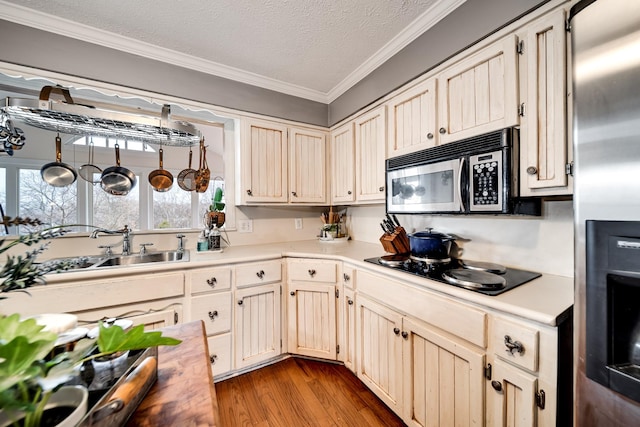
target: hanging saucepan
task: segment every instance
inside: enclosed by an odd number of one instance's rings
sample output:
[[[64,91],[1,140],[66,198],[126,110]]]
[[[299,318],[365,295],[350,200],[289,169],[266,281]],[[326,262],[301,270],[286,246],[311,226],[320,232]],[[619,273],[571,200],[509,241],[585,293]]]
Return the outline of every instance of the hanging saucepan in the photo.
[[[102,169],[97,166],[93,164],[94,160],[94,146],[93,141],[91,136],[89,147],[89,156],[88,163],[81,166],[79,170],[79,174],[81,178],[93,184],[99,183],[102,171]],[[107,147],[108,145],[108,139],[107,141]]]
[[[163,168],[163,150],[164,149],[160,148],[159,153],[159,168],[151,172],[148,177],[148,181],[155,191],[161,192],[165,192],[171,189],[173,182],[173,175],[168,171]]]
[[[196,184],[195,179],[197,171],[191,168],[192,162],[192,150],[190,147],[189,156],[189,163],[188,168],[181,171],[178,176],[177,180],[180,188],[185,191],[194,191],[196,188]]]
[[[116,142],[115,146],[116,158],[116,165],[105,169],[102,173],[100,182],[103,190],[112,195],[124,196],[128,194],[131,189],[135,187],[137,179],[134,173],[128,169],[120,166],[120,161],[119,146]]]
[[[55,139],[56,147],[56,161],[44,165],[41,169],[41,175],[44,181],[55,187],[63,187],[72,184],[77,178],[77,172],[69,165],[61,162],[61,140],[58,133]]]
[[[204,137],[201,141],[201,144],[200,151],[201,149],[200,167],[196,175],[196,187],[195,191],[199,193],[207,192],[206,191],[209,185],[210,179],[210,171],[206,159],[206,148],[204,145]]]
[[[414,233],[408,236],[410,245],[410,253],[412,257],[424,259],[438,260],[448,258],[452,242],[455,238],[449,235],[432,231],[432,229],[427,229],[427,230]]]

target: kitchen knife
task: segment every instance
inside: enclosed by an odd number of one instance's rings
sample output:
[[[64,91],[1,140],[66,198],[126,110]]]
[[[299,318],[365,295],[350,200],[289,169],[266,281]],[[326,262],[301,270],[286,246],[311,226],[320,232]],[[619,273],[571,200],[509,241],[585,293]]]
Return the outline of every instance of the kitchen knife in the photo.
[[[388,222],[391,226],[394,230],[396,226],[390,215],[387,212],[386,217]]]
[[[401,225],[398,220],[396,215],[394,214],[392,214],[392,217],[398,227],[402,226]]]
[[[388,232],[384,225],[382,223],[380,224],[382,229],[385,234],[388,234]]]
[[[395,230],[395,226],[394,228],[393,224],[386,220],[383,220],[383,222],[388,230],[391,235]]]

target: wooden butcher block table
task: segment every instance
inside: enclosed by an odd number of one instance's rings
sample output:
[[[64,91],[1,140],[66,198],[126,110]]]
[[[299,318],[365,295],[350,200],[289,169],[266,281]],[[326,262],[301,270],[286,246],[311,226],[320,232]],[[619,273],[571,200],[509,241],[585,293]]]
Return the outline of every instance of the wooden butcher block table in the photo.
[[[128,422],[127,426],[219,426],[218,406],[212,376],[206,337],[203,322],[198,321],[162,328],[163,335],[182,340],[179,346],[162,346],[158,348],[158,376],[157,380]]]

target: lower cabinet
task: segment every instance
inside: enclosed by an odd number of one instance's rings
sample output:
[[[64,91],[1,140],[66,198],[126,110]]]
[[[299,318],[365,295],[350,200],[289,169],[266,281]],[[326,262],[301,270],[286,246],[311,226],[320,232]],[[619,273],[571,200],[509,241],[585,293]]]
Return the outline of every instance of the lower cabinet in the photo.
[[[274,357],[281,354],[281,282],[235,290],[235,320],[234,325],[235,347],[235,369],[240,369]]]
[[[490,398],[488,404],[487,425],[498,427],[506,426],[517,427],[530,427],[539,425],[536,419],[536,403],[537,381],[536,377],[499,360],[495,360],[492,364],[492,378],[488,392]]]
[[[345,366],[353,372],[356,373],[356,355],[355,351],[356,345],[356,327],[355,323],[356,315],[355,292],[349,288],[344,288],[344,296],[341,300],[343,316],[342,333],[342,344],[340,349],[340,353]]]
[[[214,378],[232,371],[232,341],[230,332],[225,334],[217,335],[212,337],[208,337],[207,341],[209,350],[209,357]]]

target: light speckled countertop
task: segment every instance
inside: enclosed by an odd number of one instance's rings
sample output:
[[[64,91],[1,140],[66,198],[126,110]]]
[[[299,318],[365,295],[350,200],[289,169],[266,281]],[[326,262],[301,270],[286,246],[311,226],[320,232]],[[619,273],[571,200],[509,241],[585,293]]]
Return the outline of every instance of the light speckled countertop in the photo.
[[[49,284],[63,283],[133,274],[169,271],[274,259],[285,257],[302,257],[340,260],[369,271],[387,275],[397,280],[420,289],[426,289],[443,294],[455,299],[515,315],[547,325],[554,326],[568,315],[574,299],[573,278],[545,274],[530,282],[497,296],[488,296],[472,291],[392,270],[363,261],[364,259],[379,256],[384,254],[380,245],[356,241],[342,242],[321,242],[313,240],[231,247],[226,248],[220,253],[190,251],[190,261],[184,262],[139,265],[128,267],[81,270],[47,276]]]

